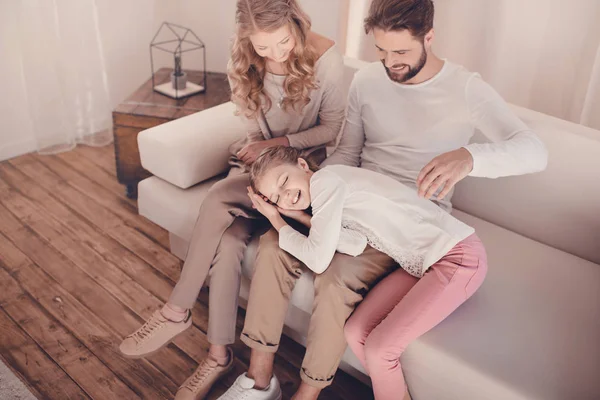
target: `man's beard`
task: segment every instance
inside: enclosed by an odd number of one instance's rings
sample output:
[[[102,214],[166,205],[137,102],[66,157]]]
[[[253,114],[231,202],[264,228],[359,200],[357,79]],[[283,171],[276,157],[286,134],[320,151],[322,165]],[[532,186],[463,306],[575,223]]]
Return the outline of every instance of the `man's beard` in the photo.
[[[412,66],[405,64],[397,64],[392,67],[396,67],[394,68],[405,66],[404,73],[400,74],[395,73],[389,68],[385,64],[385,60],[381,60],[384,67],[389,78],[393,81],[399,83],[403,83],[415,77],[423,68],[427,61],[427,53],[425,50],[424,45],[422,48],[422,53],[420,58],[416,65]]]

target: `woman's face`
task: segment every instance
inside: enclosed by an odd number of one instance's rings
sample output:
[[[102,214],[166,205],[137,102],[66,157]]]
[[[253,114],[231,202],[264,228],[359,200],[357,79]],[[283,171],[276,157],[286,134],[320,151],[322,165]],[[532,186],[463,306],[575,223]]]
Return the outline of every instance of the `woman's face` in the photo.
[[[255,50],[259,56],[266,58],[272,62],[281,63],[287,61],[292,50],[296,44],[296,43],[288,23],[280,28],[272,32],[264,32],[260,31],[250,35],[250,40]]]
[[[303,210],[308,209],[311,203],[310,192],[310,179],[312,174],[305,160],[300,158],[297,164],[283,164],[270,169],[264,173],[257,183],[257,188],[261,194],[269,199],[271,203],[275,204],[282,209],[291,210]]]

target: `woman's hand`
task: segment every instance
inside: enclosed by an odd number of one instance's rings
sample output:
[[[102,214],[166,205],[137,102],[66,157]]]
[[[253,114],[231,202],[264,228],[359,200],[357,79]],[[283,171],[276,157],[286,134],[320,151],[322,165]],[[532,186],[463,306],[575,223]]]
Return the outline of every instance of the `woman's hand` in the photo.
[[[282,226],[287,225],[281,216],[277,207],[269,203],[261,196],[253,191],[251,187],[247,187],[248,195],[252,201],[253,207],[269,220],[275,229],[280,230]]]
[[[255,162],[259,155],[267,148],[279,145],[289,146],[289,142],[288,138],[284,136],[285,137],[276,138],[272,139],[253,142],[247,144],[235,155],[248,166]]]

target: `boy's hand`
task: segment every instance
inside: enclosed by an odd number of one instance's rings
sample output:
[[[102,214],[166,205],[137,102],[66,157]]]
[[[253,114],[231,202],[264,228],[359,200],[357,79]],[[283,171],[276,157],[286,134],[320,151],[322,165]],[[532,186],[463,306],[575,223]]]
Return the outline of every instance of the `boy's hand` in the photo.
[[[247,187],[248,194],[253,204],[254,208],[258,211],[273,223],[273,220],[277,218],[277,217],[281,218],[277,207],[269,203],[261,196],[257,194],[253,191],[251,187]]]

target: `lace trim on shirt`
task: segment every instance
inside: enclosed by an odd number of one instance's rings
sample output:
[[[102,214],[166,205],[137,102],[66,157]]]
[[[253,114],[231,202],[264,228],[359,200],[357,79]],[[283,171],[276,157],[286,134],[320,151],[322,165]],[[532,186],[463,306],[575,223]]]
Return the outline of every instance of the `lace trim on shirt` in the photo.
[[[392,258],[406,271],[413,276],[420,278],[423,276],[424,257],[419,253],[400,248],[385,241],[380,238],[369,229],[363,226],[354,220],[344,219],[342,222],[342,227],[356,231],[366,236],[369,245],[379,251],[384,253]]]

